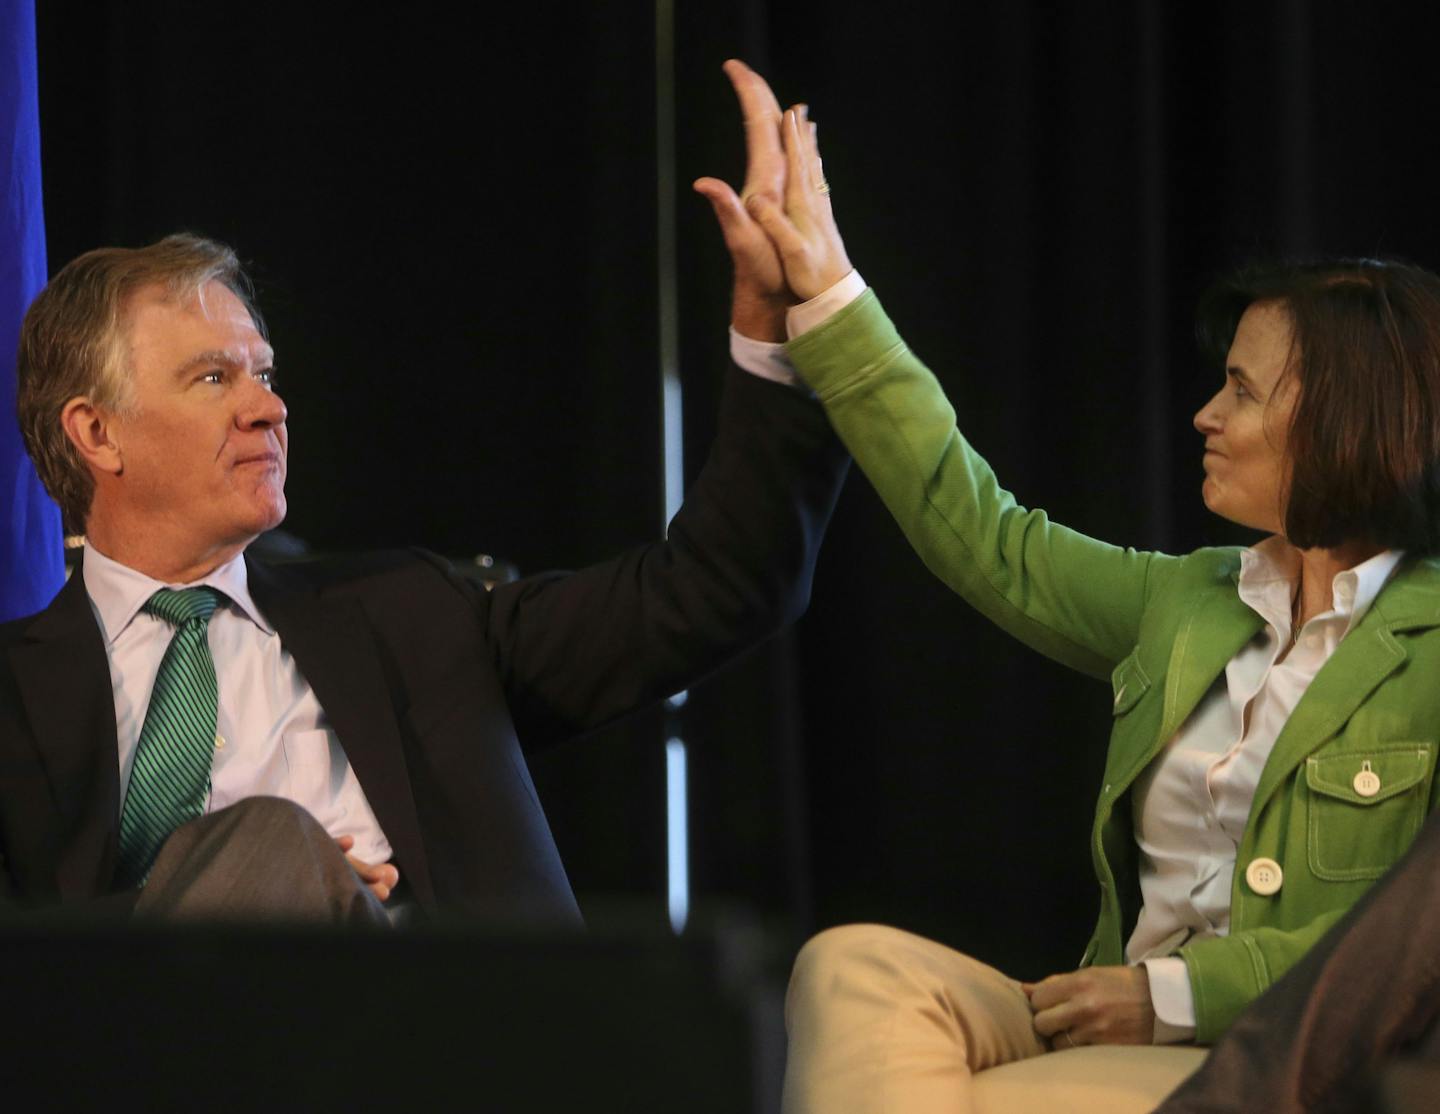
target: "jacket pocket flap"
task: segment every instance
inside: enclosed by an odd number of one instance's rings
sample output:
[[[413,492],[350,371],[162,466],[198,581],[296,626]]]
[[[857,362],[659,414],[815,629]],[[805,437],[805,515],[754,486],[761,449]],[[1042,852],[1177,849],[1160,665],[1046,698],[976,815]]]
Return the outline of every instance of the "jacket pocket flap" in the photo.
[[[1150,686],[1150,682],[1139,661],[1137,649],[1122,661],[1112,673],[1113,705],[1112,715],[1119,716],[1129,710]]]
[[[1306,763],[1306,783],[1313,792],[1361,806],[1373,806],[1408,790],[1424,779],[1430,767],[1432,744],[1415,742],[1394,744],[1330,755],[1311,756]]]

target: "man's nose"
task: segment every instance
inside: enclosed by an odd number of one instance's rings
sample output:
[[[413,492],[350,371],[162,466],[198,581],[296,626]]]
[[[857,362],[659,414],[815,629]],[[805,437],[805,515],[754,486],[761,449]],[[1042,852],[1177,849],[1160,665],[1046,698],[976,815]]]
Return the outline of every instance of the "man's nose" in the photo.
[[[246,390],[246,396],[237,412],[237,423],[244,428],[266,428],[283,424],[287,419],[288,411],[280,395],[271,388],[258,381],[252,379]]]

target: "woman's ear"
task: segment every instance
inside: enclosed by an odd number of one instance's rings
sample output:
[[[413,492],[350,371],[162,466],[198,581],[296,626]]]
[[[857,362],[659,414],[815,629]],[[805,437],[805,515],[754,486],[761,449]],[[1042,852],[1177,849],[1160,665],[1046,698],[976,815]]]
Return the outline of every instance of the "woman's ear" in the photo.
[[[68,401],[62,409],[60,417],[62,428],[83,459],[95,470],[117,476],[124,470],[121,449],[112,436],[111,415],[94,406],[87,397],[77,397]]]

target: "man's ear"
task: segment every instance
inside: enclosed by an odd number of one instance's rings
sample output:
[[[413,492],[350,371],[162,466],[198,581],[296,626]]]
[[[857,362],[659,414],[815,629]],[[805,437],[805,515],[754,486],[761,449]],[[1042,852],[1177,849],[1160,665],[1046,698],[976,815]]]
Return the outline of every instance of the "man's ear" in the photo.
[[[77,397],[68,401],[62,409],[60,417],[62,428],[83,459],[95,470],[118,476],[123,470],[123,461],[120,447],[115,443],[110,426],[113,416],[95,407],[86,397]]]

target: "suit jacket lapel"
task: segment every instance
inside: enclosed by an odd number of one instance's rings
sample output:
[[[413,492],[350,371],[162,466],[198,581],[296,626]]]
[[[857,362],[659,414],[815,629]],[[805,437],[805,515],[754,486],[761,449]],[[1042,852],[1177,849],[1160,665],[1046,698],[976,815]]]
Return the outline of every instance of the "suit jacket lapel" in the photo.
[[[56,883],[62,899],[79,899],[109,890],[118,848],[119,785],[117,732],[108,656],[77,566],[51,606],[37,616],[26,631],[24,640],[10,649],[11,662],[53,803],[60,816],[64,842],[56,859]]]
[[[1218,598],[1199,599],[1184,620],[1173,645],[1166,673],[1164,710],[1160,739],[1170,739],[1209,690],[1227,665],[1264,624],[1261,616],[1238,598],[1234,584],[1230,583],[1218,591]]]
[[[1166,670],[1164,707],[1160,740],[1169,740],[1190,715],[1234,656],[1253,638],[1264,622],[1260,615],[1238,596],[1238,554],[1233,564],[1221,570],[1214,583],[1194,596],[1192,605],[1177,630]]]
[[[422,904],[433,905],[434,893],[393,704],[372,632],[356,599],[319,596],[292,571],[265,566],[247,558],[250,588],[255,601],[272,624],[318,698],[393,849],[404,879]]]
[[[1188,601],[1188,608],[1178,624],[1163,676],[1164,692],[1159,730],[1128,754],[1128,761],[1107,774],[1107,781],[1127,786],[1175,734],[1203,698],[1230,661],[1253,636],[1264,622],[1258,614],[1239,599],[1236,587],[1238,560],[1220,569],[1213,583],[1195,591]]]

